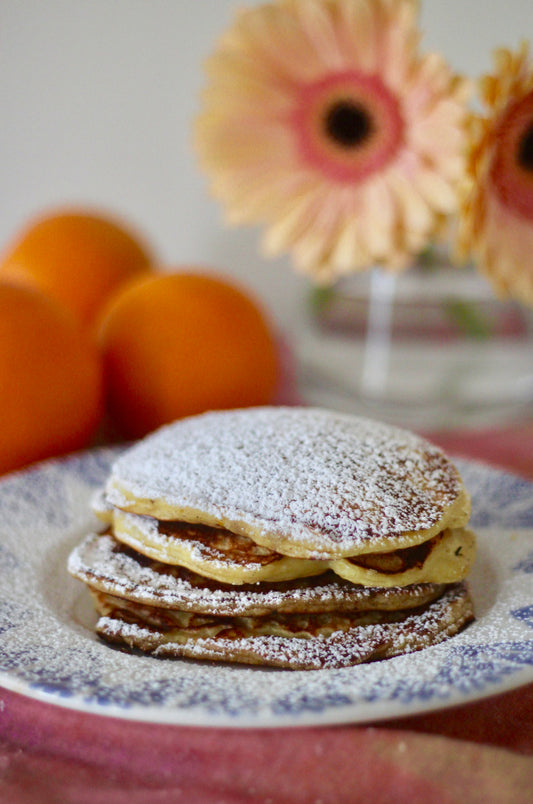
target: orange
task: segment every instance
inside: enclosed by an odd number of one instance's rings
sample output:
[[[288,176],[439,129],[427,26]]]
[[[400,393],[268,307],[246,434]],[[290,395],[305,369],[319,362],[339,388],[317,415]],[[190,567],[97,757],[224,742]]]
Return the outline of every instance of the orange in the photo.
[[[82,323],[90,325],[106,300],[122,283],[148,270],[152,260],[151,255],[135,234],[128,231],[123,224],[85,210],[53,212],[29,223],[7,248],[0,261],[0,279],[37,288],[66,306]]]
[[[66,310],[34,289],[0,283],[0,473],[16,469],[34,461],[85,447],[100,422],[103,404],[101,359],[94,342]]]
[[[157,276],[135,282],[117,294],[104,313],[100,334],[111,419],[120,432],[129,437],[139,437],[169,421],[208,410],[253,406],[273,401],[278,377],[277,351],[274,336],[257,304],[250,296],[227,279],[199,273],[176,272]]]

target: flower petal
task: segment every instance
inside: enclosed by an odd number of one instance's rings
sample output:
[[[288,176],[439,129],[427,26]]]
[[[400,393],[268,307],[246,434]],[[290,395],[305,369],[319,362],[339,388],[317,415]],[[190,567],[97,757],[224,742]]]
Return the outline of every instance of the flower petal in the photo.
[[[202,96],[203,106],[195,127],[195,143],[202,165],[210,177],[212,194],[224,204],[229,222],[264,225],[263,248],[269,255],[289,251],[296,268],[311,273],[318,280],[370,267],[377,262],[394,270],[407,266],[417,250],[423,248],[441,225],[444,215],[455,210],[464,138],[465,87],[438,55],[418,53],[420,35],[414,0],[271,0],[239,12],[233,26],[222,36],[207,63],[208,84]]]
[[[527,45],[523,44],[515,53],[502,49],[495,53],[495,70],[480,81],[480,95],[485,107],[484,114],[472,116],[469,127],[471,139],[466,168],[466,176],[462,186],[460,225],[458,235],[458,250],[464,258],[473,257],[478,269],[488,277],[497,293],[511,295],[525,304],[533,305],[533,270],[531,262],[533,247],[533,173],[526,160],[523,164],[520,151],[533,120],[533,66]]]

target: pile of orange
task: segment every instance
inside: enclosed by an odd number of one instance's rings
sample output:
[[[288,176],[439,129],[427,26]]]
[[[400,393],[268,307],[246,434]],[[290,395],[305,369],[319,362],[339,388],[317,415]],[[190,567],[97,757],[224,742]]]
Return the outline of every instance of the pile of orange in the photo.
[[[272,403],[280,374],[274,335],[256,301],[229,280],[201,269],[158,270],[153,255],[134,232],[107,216],[80,210],[63,213],[55,211],[30,224],[0,257],[0,415],[3,423],[0,438],[0,474],[35,461],[85,447],[94,442],[96,433],[110,431],[122,437],[138,437],[174,419],[208,410]]]

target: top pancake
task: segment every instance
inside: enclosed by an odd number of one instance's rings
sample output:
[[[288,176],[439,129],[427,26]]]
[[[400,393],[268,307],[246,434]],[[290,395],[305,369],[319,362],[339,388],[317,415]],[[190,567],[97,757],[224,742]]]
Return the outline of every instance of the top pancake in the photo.
[[[407,431],[363,418],[312,408],[267,407],[209,413],[175,422],[156,431],[123,453],[114,464],[105,490],[108,503],[123,510],[163,520],[197,522],[226,529],[250,537],[254,542],[286,555],[307,558],[331,559],[371,552],[384,552],[421,543],[446,528],[462,527],[469,518],[470,502],[458,472],[438,447]]]

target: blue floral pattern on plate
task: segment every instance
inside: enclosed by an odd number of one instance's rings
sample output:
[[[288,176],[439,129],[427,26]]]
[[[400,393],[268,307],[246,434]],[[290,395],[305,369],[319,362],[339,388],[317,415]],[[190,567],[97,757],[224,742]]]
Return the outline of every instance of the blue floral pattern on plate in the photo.
[[[73,545],[95,524],[87,503],[104,480],[118,450],[100,449],[51,462],[4,478],[0,483],[0,685],[25,694],[79,710],[155,722],[204,725],[271,726],[370,721],[431,710],[484,697],[533,681],[533,483],[465,460],[458,462],[473,501],[472,525],[478,533],[479,555],[470,583],[478,617],[474,624],[449,642],[410,655],[358,667],[324,671],[294,672],[175,660],[160,660],[123,652],[102,643],[93,634],[94,615],[85,588],[66,574],[66,559]]]

